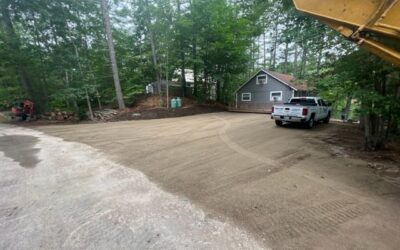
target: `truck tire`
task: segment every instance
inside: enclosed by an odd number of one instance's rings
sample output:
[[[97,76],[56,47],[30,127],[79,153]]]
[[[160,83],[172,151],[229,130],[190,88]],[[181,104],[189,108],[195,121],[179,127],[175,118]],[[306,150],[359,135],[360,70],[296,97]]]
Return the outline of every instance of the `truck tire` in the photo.
[[[329,115],[322,121],[326,124],[329,124],[331,116],[331,113],[327,114]]]
[[[306,128],[308,129],[312,129],[313,128],[315,123],[313,115],[305,124]]]
[[[280,127],[283,126],[283,122],[278,120],[275,120],[275,122],[276,126]]]

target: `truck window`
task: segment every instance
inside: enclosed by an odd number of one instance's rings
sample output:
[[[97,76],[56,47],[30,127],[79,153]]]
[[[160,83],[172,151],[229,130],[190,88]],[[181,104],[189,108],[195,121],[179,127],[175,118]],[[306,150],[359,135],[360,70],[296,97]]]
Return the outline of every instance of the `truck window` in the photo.
[[[314,99],[302,98],[294,98],[296,99],[291,99],[290,104],[303,105],[308,105],[310,106],[314,105],[315,107],[316,103]]]

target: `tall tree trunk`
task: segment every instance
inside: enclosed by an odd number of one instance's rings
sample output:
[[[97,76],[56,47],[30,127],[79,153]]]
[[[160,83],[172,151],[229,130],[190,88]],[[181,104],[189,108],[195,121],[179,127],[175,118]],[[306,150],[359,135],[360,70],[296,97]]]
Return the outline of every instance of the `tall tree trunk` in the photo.
[[[254,53],[255,49],[254,43],[255,44],[254,40],[252,40],[251,47],[251,72],[254,72],[255,70],[255,63],[254,59],[255,57]]]
[[[324,38],[322,35],[320,42],[318,51],[317,64],[317,75],[319,76],[321,71],[322,65],[323,52],[325,44]]]
[[[208,88],[208,71],[206,66],[204,69],[204,73],[203,90],[204,100],[208,100],[209,99]],[[206,57],[204,61],[204,64],[207,65],[207,54]]]
[[[323,49],[319,50],[318,54],[317,65],[317,75],[319,76],[321,71],[322,59],[322,50]]]
[[[111,28],[109,12],[109,7],[107,3],[107,0],[101,0],[101,5],[103,17],[104,24],[106,33],[108,48],[109,55],[111,63],[112,71],[114,82],[117,100],[119,108],[120,109],[125,109],[125,105],[121,88],[116,59],[114,46]]]
[[[255,69],[258,70],[260,69],[260,61],[259,61],[261,57],[260,54],[260,38],[256,38],[258,39],[255,39],[255,47],[256,51],[255,56]]]
[[[382,116],[375,114],[370,113],[370,114],[365,115],[365,149],[368,151],[376,151],[384,148],[385,144],[385,143],[384,120],[383,120]]]
[[[271,61],[270,68],[271,70],[275,70],[276,66],[276,60],[278,44],[278,23],[277,21],[274,27],[273,46],[271,50]]]
[[[369,109],[369,113],[365,115],[365,149],[368,151],[376,151],[385,148],[385,121],[383,116],[377,113],[373,110],[374,104],[371,100],[368,104]],[[386,76],[384,76],[382,80],[376,81],[375,86],[375,91],[384,97],[386,94]]]
[[[307,62],[308,51],[307,46],[304,46],[303,49],[301,61],[300,74],[299,73],[300,78],[304,78],[306,70]]]
[[[298,62],[299,52],[297,43],[295,43],[294,59],[293,66],[293,71],[296,76],[298,73]]]
[[[288,73],[289,69],[288,66],[290,65],[288,65],[289,49],[289,42],[286,41],[285,44],[284,59],[284,72],[287,73]]]
[[[194,97],[197,97],[198,95],[198,79],[197,75],[198,75],[197,59],[197,39],[195,36],[193,39],[193,46],[192,50],[193,58],[193,68],[194,84],[194,88],[193,93]]]
[[[388,123],[388,127],[386,133],[386,139],[388,139],[391,133],[392,134],[397,134],[399,131],[399,124],[398,122],[399,116],[400,115],[395,112],[393,112],[393,105],[391,105],[389,114],[390,113],[391,114]],[[399,102],[400,100],[400,81],[397,86],[397,88],[395,97]]]
[[[222,97],[221,92],[221,81],[219,80],[217,80],[216,85],[216,100],[219,102],[221,102],[222,98],[220,97]]]
[[[392,119],[392,123],[390,128],[390,132],[396,134],[400,132],[399,127],[399,114],[395,114],[397,115],[393,115]],[[396,98],[399,102],[400,100],[400,82],[399,82],[397,87],[397,91]]]
[[[365,113],[361,112],[360,114],[360,118],[359,129],[365,132],[365,125],[367,120],[366,115]],[[360,106],[361,106],[361,110],[365,110],[368,109],[368,104],[363,101]]]
[[[42,97],[40,101],[41,105],[44,108],[40,111],[44,111],[48,106],[48,97],[47,86],[48,86],[47,82],[46,65],[47,65],[44,58],[45,58],[43,54],[41,49],[40,48],[39,50],[39,56],[41,64],[40,74],[42,79],[41,88],[41,92]],[[39,32],[36,27],[38,26],[36,22],[36,20],[33,13],[31,13],[31,19],[33,20],[35,37],[36,37],[36,45],[39,49],[41,44],[39,43],[47,44],[46,49],[47,47],[47,52],[50,52],[51,50],[46,40],[41,38],[43,38],[43,33]]]
[[[7,35],[7,42],[14,54],[15,64],[16,71],[18,72],[20,82],[22,88],[26,94],[28,98],[33,98],[34,95],[31,81],[26,69],[19,55],[21,53],[20,50],[21,45],[20,44],[20,40],[19,36],[15,32],[14,27],[10,16],[9,9],[9,1],[3,1],[0,6],[1,10],[2,18],[2,22]]]
[[[150,33],[150,38],[152,54],[153,62],[155,69],[157,81],[157,90],[161,100],[162,97],[161,78],[161,73],[159,68],[160,68],[158,64],[157,53],[155,45],[154,34],[151,30]]]
[[[156,46],[155,35],[152,29],[151,24],[151,19],[150,8],[148,0],[144,0],[144,5],[146,9],[146,14],[145,12],[146,18],[148,34],[150,39],[151,50],[152,52],[152,58],[157,80],[157,89],[160,99],[161,103],[162,101],[162,96],[161,79],[162,77],[160,67],[158,64],[157,51]]]
[[[347,120],[349,119],[350,109],[351,111],[351,106],[353,98],[352,95],[348,95],[346,102],[346,105],[344,111],[344,119]]]
[[[222,103],[225,104],[231,104],[231,93],[229,93],[228,86],[229,78],[230,78],[229,74],[225,73],[224,75],[222,87],[222,97],[223,95]]]
[[[192,63],[193,71],[193,86],[193,95],[194,97],[198,97],[198,73],[197,54],[197,31],[194,27],[192,30],[192,59],[193,65]],[[193,1],[191,0],[189,0],[190,8],[190,12],[192,13],[194,12],[193,5]],[[192,20],[194,24],[195,22],[194,17]]]
[[[187,96],[186,95],[186,86],[185,61],[184,40],[183,42],[184,34],[180,33],[183,31],[181,30],[180,29],[179,38],[180,56],[181,77],[181,84],[183,97]],[[181,4],[180,0],[177,0],[177,6],[178,18],[180,21],[181,15]]]
[[[100,99],[100,95],[98,91],[97,86],[95,89],[96,93],[96,97],[98,104],[98,106],[99,110],[102,110],[101,100]]]
[[[88,92],[86,86],[85,88],[85,95],[88,107],[89,114],[89,118],[90,120],[94,120],[94,117],[92,109],[90,100]]]
[[[263,40],[263,67],[265,70],[266,66],[266,60],[267,62],[266,53],[266,36],[265,23],[264,25]]]
[[[75,96],[71,98],[70,99],[69,101],[71,102],[75,112],[76,112],[77,115],[79,111],[79,108],[77,104],[76,98]],[[65,81],[67,90],[69,87],[70,89],[70,80],[69,76],[68,71],[65,71]]]
[[[185,97],[187,93],[186,92],[186,78],[185,71],[186,73],[185,67],[186,69],[185,64],[185,57],[184,52],[181,52],[181,82],[182,92],[182,96]]]
[[[169,93],[169,52],[167,47],[166,69],[165,72],[166,70],[166,104],[168,110],[170,108]]]

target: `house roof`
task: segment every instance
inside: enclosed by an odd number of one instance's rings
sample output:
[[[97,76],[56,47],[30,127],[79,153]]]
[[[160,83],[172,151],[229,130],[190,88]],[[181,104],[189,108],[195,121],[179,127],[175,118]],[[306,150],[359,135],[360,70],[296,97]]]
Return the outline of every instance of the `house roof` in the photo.
[[[286,85],[296,91],[308,91],[309,89],[306,82],[302,82],[298,80],[293,76],[289,75],[262,69],[262,70],[259,71],[253,76],[249,79],[253,79],[256,76],[261,72],[263,72],[274,78],[280,82]],[[248,80],[235,91],[237,92],[247,84],[248,84],[249,80]]]
[[[300,91],[308,91],[309,89],[307,84],[305,81],[301,81],[295,78],[294,76],[280,73],[276,72],[268,71],[269,73],[279,80],[286,83],[288,85],[294,89]]]

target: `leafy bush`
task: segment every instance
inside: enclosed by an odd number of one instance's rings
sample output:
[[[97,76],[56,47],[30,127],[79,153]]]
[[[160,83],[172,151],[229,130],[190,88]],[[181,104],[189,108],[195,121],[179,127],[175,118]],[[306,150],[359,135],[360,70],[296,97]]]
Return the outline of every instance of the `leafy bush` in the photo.
[[[0,110],[7,110],[11,107],[17,102],[21,101],[21,96],[25,96],[22,93],[21,89],[18,87],[1,87],[0,90]]]
[[[125,102],[129,105],[132,105],[135,101],[137,96],[141,95],[145,93],[145,87],[141,85],[132,85],[134,86],[130,86],[123,90],[124,98]]]

